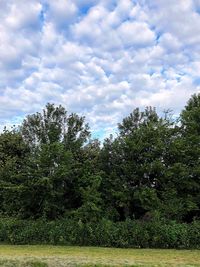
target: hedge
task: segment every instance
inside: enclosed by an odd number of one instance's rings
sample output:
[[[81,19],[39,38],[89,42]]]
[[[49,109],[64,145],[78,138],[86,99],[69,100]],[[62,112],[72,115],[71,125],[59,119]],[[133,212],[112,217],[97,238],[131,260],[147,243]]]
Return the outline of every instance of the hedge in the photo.
[[[172,221],[165,222],[161,221],[147,221],[149,222],[128,220],[123,222],[114,222],[103,219],[97,223],[86,223],[69,219],[64,219],[55,221],[35,220],[22,220],[7,218],[0,218],[0,242],[10,244],[41,244],[64,245],[96,246],[129,248],[182,248],[186,249],[193,248],[200,248],[200,221],[195,221],[189,224]]]

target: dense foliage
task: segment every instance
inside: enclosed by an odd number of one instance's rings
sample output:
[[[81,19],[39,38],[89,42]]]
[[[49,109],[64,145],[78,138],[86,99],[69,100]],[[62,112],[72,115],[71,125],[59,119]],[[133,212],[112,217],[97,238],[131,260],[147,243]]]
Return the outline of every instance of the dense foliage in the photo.
[[[119,229],[126,228],[124,232],[129,230],[126,220],[137,220],[151,222],[155,217],[167,220],[174,220],[180,223],[187,223],[199,218],[200,198],[200,95],[193,95],[184,109],[176,120],[166,111],[162,117],[158,115],[155,108],[147,107],[143,112],[137,108],[118,125],[119,132],[116,138],[112,137],[105,139],[102,146],[98,140],[91,140],[89,127],[84,118],[73,113],[69,115],[62,106],[47,104],[43,112],[27,116],[19,128],[5,129],[0,135],[0,212],[2,216],[13,217],[20,219],[34,219],[50,220],[65,219],[94,225],[103,218],[111,223]],[[184,230],[185,225],[181,224],[180,229]]]
[[[81,220],[62,219],[55,221],[31,220],[1,219],[0,224],[0,242],[3,242],[13,244],[41,244],[64,245],[98,246],[115,247],[119,247],[126,248],[130,247],[135,248],[179,248],[183,249],[194,248],[200,248],[200,222],[196,221],[189,224],[170,221],[157,220],[147,221],[128,220],[121,222],[114,222],[104,219],[99,220],[98,225],[94,222],[83,223]]]

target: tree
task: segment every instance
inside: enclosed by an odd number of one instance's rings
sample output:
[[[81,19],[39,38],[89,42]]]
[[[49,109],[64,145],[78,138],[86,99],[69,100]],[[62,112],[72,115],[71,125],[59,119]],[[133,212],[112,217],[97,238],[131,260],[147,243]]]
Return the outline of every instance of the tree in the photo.
[[[75,216],[85,222],[91,221],[96,222],[104,216],[105,216],[104,207],[104,202],[102,196],[101,190],[102,180],[102,172],[100,166],[100,151],[101,153],[100,142],[96,139],[92,140],[91,141],[84,147],[80,156],[82,162],[79,175],[78,183],[78,187],[81,203],[80,201],[80,206],[74,213]]]
[[[167,148],[170,142],[173,130],[173,123],[167,115],[163,118],[159,118],[156,112],[155,108],[147,107],[142,113],[137,107],[128,117],[124,118],[121,124],[119,124],[119,136],[112,142],[110,141],[104,144],[103,152],[106,159],[103,164],[107,176],[106,180],[110,182],[110,193],[107,189],[106,195],[112,194],[112,200],[115,199],[115,206],[120,215],[120,219],[124,219],[128,217],[133,218],[141,218],[146,212],[158,209],[161,201],[159,192],[160,184],[164,181],[164,177],[166,169],[165,159],[167,152]]]
[[[74,113],[67,115],[67,111],[61,105],[57,107],[53,104],[48,103],[41,113],[38,112],[32,115],[28,115],[22,124],[21,128],[21,132],[24,139],[29,145],[32,148],[38,147],[44,144],[50,144],[55,142],[62,143],[65,145],[66,150],[72,150],[74,151],[81,148],[88,139],[90,135],[89,128],[88,124],[85,123],[85,117],[80,117]]]
[[[57,106],[48,103],[41,113],[38,112],[27,116],[24,120],[18,132],[6,132],[1,136],[2,142],[2,154],[0,150],[0,161],[3,166],[0,171],[1,177],[3,177],[4,191],[4,210],[10,211],[10,215],[17,215],[23,218],[33,218],[44,217],[50,219],[54,219],[64,215],[67,210],[71,210],[77,208],[81,205],[81,198],[78,186],[79,177],[83,163],[81,157],[83,149],[90,135],[88,124],[85,123],[85,117],[80,117],[74,113],[68,115],[65,109],[61,106]],[[23,151],[23,146],[28,150],[28,154]],[[23,166],[21,157],[23,159]]]
[[[37,218],[41,217],[49,219],[55,219],[62,216],[65,213],[66,209],[71,209],[73,204],[72,200],[74,195],[72,174],[72,167],[73,159],[71,151],[66,151],[64,145],[57,142],[55,142],[51,144],[43,144],[39,150],[34,155],[30,157],[26,164],[26,175],[27,179],[23,183],[26,189],[26,194],[30,195],[29,196],[27,201],[22,201],[23,211],[23,217],[29,218],[27,217]]]
[[[190,220],[194,217],[200,216],[200,198],[199,194],[200,188],[200,93],[192,95],[187,104],[181,113],[181,132],[182,152],[183,156],[182,156],[181,161],[187,168],[185,177],[184,182],[183,181],[181,186],[183,198],[188,199],[188,203],[185,215],[186,220]]]
[[[16,214],[20,205],[20,200],[24,189],[23,184],[24,178],[25,180],[24,174],[26,158],[29,156],[29,148],[25,143],[21,135],[18,130],[14,128],[10,130],[5,129],[0,135],[0,210],[7,214]]]
[[[188,222],[200,216],[200,122],[200,94],[191,97],[178,120],[174,120],[169,112],[165,112],[164,116],[159,116],[154,108],[148,107],[141,111],[138,107],[118,125],[119,132],[116,138],[111,137],[105,139],[102,148],[98,140],[90,140],[89,127],[84,118],[74,113],[68,115],[64,107],[47,104],[43,111],[27,116],[19,128],[14,128],[9,131],[5,129],[0,135],[0,212],[6,215],[24,218],[38,218],[55,219],[66,216],[74,216],[84,222],[92,221],[96,222],[103,217],[116,221],[122,221],[128,218],[135,219],[148,218],[147,214],[151,216],[155,211],[165,218]]]

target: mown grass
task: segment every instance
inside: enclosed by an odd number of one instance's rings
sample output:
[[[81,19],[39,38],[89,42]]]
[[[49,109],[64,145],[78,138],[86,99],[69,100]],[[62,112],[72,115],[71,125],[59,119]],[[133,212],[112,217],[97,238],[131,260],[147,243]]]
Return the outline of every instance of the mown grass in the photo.
[[[168,266],[177,267],[200,267],[200,251],[196,250],[174,250],[144,249],[126,249],[108,248],[86,247],[46,246],[20,246],[0,245],[0,266],[9,267],[57,267],[72,266],[76,267],[80,266],[85,267],[95,267],[117,266],[148,267],[164,267]]]

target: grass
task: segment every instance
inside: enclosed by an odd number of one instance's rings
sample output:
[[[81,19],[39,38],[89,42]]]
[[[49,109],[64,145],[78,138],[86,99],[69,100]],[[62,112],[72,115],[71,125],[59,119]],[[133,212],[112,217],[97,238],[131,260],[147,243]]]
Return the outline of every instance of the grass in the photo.
[[[128,249],[106,248],[88,247],[42,246],[20,246],[0,245],[0,266],[7,267],[62,267],[66,266],[99,267],[111,266],[154,267],[165,267],[169,266],[176,267],[200,267],[200,251],[196,250],[170,250],[148,249]]]

